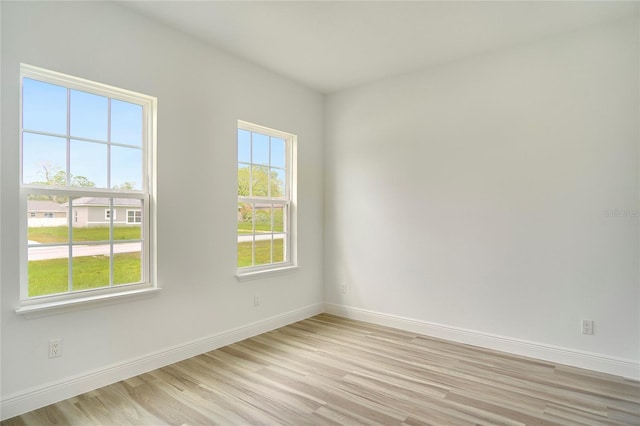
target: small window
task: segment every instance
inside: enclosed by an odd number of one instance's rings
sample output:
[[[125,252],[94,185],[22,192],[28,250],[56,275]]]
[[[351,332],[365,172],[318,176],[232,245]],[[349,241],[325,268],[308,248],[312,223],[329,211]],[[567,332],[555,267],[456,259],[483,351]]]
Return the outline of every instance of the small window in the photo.
[[[293,168],[294,160],[293,155],[295,139],[294,135],[239,121],[237,143],[238,162],[237,251],[237,267],[242,273],[280,268],[295,265],[295,240],[292,233],[295,207],[294,203],[295,197],[292,184],[294,177]]]
[[[21,162],[20,193],[23,207],[35,200],[52,208],[44,216],[48,221],[25,221],[21,234],[21,308],[47,306],[54,302],[124,293],[129,291],[155,288],[154,251],[150,249],[155,237],[151,223],[155,206],[154,192],[155,180],[155,118],[156,98],[122,89],[27,65],[21,65]],[[115,222],[117,208],[136,206],[138,212],[137,227]]]
[[[139,210],[127,210],[127,224],[140,224],[142,221],[142,212]]]
[[[34,212],[30,212],[29,215],[29,217],[34,218],[36,217],[36,213]]]

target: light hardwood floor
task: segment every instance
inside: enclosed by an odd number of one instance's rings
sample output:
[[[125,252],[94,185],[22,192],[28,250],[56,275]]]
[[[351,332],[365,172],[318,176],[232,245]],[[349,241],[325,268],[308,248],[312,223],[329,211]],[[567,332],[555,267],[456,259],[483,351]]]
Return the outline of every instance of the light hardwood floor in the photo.
[[[350,425],[355,424],[407,425],[528,424],[640,425],[640,382],[453,343],[398,330],[322,314],[291,325],[49,406],[6,421],[2,425],[74,424],[197,425],[222,424]]]

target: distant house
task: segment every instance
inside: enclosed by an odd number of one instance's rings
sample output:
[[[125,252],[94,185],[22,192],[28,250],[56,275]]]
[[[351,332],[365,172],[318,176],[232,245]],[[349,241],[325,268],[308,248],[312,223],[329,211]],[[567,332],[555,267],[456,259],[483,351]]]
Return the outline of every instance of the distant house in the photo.
[[[72,226],[77,227],[84,227],[105,226],[110,223],[112,211],[114,225],[132,225],[130,226],[140,225],[142,221],[142,216],[141,201],[136,199],[117,198],[113,200],[113,211],[109,207],[109,199],[96,197],[81,197],[72,201],[73,209]]]
[[[53,201],[47,200],[28,200],[27,203],[28,227],[41,227],[64,226],[67,224],[67,208]]]
[[[111,211],[113,211],[113,225],[140,225],[142,221],[142,212],[140,200],[132,199],[114,199],[113,210],[109,209],[109,198],[82,197],[73,200],[72,226],[77,227],[107,226],[110,222]],[[45,200],[28,200],[28,227],[42,227],[67,226],[68,203],[59,204],[53,201]]]

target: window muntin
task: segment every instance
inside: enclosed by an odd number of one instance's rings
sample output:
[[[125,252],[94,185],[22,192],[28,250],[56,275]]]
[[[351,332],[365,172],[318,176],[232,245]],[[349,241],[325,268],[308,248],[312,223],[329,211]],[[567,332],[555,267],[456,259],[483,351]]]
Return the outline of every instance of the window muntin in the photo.
[[[293,213],[292,174],[294,136],[281,132],[244,122],[239,122],[237,143],[238,155],[238,195],[237,218],[238,223],[237,252],[237,267],[244,272],[265,270],[293,265],[293,248],[292,227]]]
[[[29,222],[22,233],[23,248],[21,282],[21,299],[23,305],[74,298],[90,291],[97,295],[155,286],[150,247],[152,237],[151,214],[153,207],[155,132],[155,98],[22,64],[21,69],[22,96],[21,101],[21,188],[22,207],[31,200],[47,200],[57,205],[56,213],[46,216],[51,222]],[[140,214],[133,224],[116,224],[117,210],[134,207]]]

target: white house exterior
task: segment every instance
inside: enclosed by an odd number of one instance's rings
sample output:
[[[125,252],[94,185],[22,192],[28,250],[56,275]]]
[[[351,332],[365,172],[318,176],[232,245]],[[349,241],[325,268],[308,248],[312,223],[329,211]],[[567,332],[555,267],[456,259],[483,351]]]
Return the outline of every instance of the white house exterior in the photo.
[[[110,216],[113,211],[113,224],[119,226],[140,226],[142,219],[141,201],[136,199],[113,199],[113,210],[110,209],[108,198],[90,197],[83,197],[72,200],[72,227],[84,227],[107,226],[112,218]]]
[[[76,227],[108,226],[110,222],[110,216],[113,211],[113,224],[119,226],[140,226],[142,219],[141,201],[134,199],[114,199],[113,210],[109,209],[109,198],[83,197],[72,200],[72,215],[71,226]],[[59,204],[49,200],[28,200],[28,227],[45,227],[68,226],[68,203]]]

